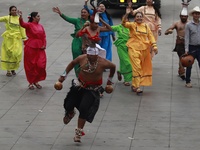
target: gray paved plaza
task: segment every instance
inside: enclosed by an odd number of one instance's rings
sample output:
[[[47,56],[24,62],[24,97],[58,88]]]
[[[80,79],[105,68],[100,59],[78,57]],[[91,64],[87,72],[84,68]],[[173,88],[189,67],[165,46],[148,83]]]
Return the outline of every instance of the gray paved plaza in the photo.
[[[114,92],[111,94],[105,94],[101,101],[99,110],[92,124],[87,123],[84,130],[86,134],[82,139],[82,144],[73,143],[74,131],[76,124],[77,116],[67,125],[63,124],[62,119],[64,114],[63,101],[70,86],[71,79],[75,77],[74,70],[69,74],[68,78],[64,83],[64,88],[60,91],[56,91],[53,86],[56,81],[68,63],[72,60],[71,49],[71,39],[70,35],[73,31],[74,27],[60,18],[57,14],[53,13],[51,8],[58,5],[64,14],[72,17],[76,17],[80,16],[80,11],[85,0],[0,0],[0,16],[8,15],[8,9],[11,5],[15,5],[23,12],[23,16],[26,21],[30,11],[39,11],[41,18],[40,23],[44,25],[46,32],[48,45],[46,51],[48,60],[47,67],[47,77],[45,81],[41,82],[43,89],[39,90],[28,90],[28,85],[23,67],[23,61],[15,77],[5,77],[6,72],[0,69],[0,150],[109,150],[199,150],[200,144],[200,76],[199,68],[196,61],[193,67],[192,74],[192,80],[193,88],[189,89],[184,86],[185,82],[180,79],[177,75],[178,65],[178,59],[177,54],[172,52],[174,45],[176,34],[159,37],[158,46],[159,53],[153,60],[153,87],[143,87],[144,92],[142,96],[138,96],[130,90],[130,87],[126,87],[114,77]],[[162,0],[162,26],[163,32],[175,21],[179,19],[179,13],[181,9],[181,0]],[[112,9],[111,13],[113,17],[114,24],[119,24],[123,11],[114,12]],[[118,58],[115,47],[113,45],[113,62],[119,67]],[[192,0],[189,9],[200,4],[200,0]],[[4,24],[0,22],[0,33],[4,32]],[[108,75],[108,72],[104,72],[104,86]],[[3,38],[0,38],[1,43]]]

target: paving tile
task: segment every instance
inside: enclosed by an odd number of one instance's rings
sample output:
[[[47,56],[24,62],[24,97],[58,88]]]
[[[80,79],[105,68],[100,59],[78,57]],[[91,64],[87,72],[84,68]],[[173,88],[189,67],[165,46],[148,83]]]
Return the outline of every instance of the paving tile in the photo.
[[[131,147],[131,150],[169,150],[169,148],[167,147],[152,147],[146,146],[148,147],[142,146],[144,147]],[[170,150],[171,150],[171,149],[170,148]]]

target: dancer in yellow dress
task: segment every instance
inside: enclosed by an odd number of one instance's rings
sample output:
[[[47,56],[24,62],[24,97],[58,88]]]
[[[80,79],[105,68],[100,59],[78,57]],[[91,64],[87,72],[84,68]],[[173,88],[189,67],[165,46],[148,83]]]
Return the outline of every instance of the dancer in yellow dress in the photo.
[[[7,74],[5,75],[9,76],[16,75],[15,69],[16,70],[19,68],[21,60],[22,60],[22,39],[25,39],[26,37],[25,31],[24,28],[20,27],[19,22],[19,18],[17,15],[17,7],[15,6],[11,6],[9,9],[9,15],[1,17],[0,18],[0,22],[4,22],[5,24],[6,31],[2,34],[3,40],[1,50],[1,69],[3,70],[7,70]]]
[[[130,56],[130,60],[132,67],[132,76],[133,74],[132,81],[132,90],[138,94],[143,92],[142,91],[139,86],[148,86],[152,85],[152,62],[150,50],[152,46],[152,52],[157,55],[157,47],[156,42],[152,33],[150,29],[147,24],[143,23],[143,13],[141,12],[136,12],[135,17],[135,21],[133,22],[127,22],[127,16],[131,11],[130,7],[126,9],[126,14],[123,19],[122,21],[122,25],[130,30],[130,37],[127,43],[129,58]]]

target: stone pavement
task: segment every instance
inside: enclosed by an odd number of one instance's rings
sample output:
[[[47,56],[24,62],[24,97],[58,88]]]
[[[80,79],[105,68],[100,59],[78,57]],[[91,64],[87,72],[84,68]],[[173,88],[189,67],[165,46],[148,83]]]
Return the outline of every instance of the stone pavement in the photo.
[[[196,61],[192,71],[192,80],[193,88],[189,89],[184,87],[185,83],[177,76],[178,62],[178,58],[176,54],[171,52],[174,47],[175,35],[161,36],[158,43],[159,53],[153,60],[153,87],[144,87],[144,93],[141,97],[130,91],[130,87],[126,87],[114,77],[114,92],[111,94],[104,94],[99,110],[92,124],[87,123],[84,130],[86,134],[82,139],[82,144],[73,143],[74,131],[78,114],[67,126],[63,124],[62,120],[64,113],[63,104],[63,100],[70,86],[71,79],[75,78],[73,70],[65,81],[63,90],[57,92],[53,87],[53,85],[66,66],[72,60],[70,46],[72,38],[70,36],[73,30],[73,26],[63,20],[56,14],[51,11],[52,6],[59,6],[63,13],[72,17],[79,17],[83,2],[79,0],[54,0],[1,0],[0,5],[0,16],[7,15],[8,9],[11,5],[16,5],[23,13],[25,21],[28,13],[32,11],[39,11],[41,16],[41,22],[44,26],[47,34],[48,45],[46,50],[48,59],[47,70],[47,79],[41,83],[44,89],[31,91],[26,87],[28,86],[22,64],[15,77],[5,77],[5,71],[0,70],[0,150],[108,150],[106,149],[115,150],[199,150],[200,144],[200,94],[199,69]],[[175,21],[179,18],[179,14],[181,7],[181,0],[171,0],[167,1],[162,0],[162,23],[163,32]],[[110,11],[113,16],[114,24],[120,23],[120,17],[123,13],[119,11]],[[113,45],[113,61],[118,67],[118,58],[115,47]],[[200,0],[192,0],[189,9],[192,9],[195,5],[199,5]],[[4,25],[0,22],[0,33],[4,32]],[[108,72],[104,72],[104,86],[108,75]]]

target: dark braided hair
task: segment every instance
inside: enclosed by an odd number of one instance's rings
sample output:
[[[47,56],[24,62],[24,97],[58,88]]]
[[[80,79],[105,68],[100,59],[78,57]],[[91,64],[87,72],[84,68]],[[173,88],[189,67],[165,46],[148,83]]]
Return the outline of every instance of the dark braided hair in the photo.
[[[110,22],[111,19],[111,16],[110,15],[105,8],[105,11],[106,15]],[[98,3],[97,6],[99,7],[100,4],[103,4],[104,6],[106,5],[102,3]],[[101,13],[100,12],[99,16],[102,17]]]
[[[159,18],[163,18],[161,16],[160,10],[155,4],[155,3],[152,5],[154,9],[156,14],[157,14]]]
[[[11,12],[12,8],[16,8],[17,10],[17,7],[15,6],[10,6],[9,11],[9,15],[11,15]]]
[[[28,22],[32,22],[34,17],[36,17],[38,14],[38,12],[32,12],[30,15]]]
[[[105,12],[109,20],[111,20],[111,17],[109,13],[105,10]],[[101,14],[100,15],[101,17]]]
[[[88,13],[89,15],[89,9],[83,8],[81,10],[82,13],[82,10],[86,10]]]

